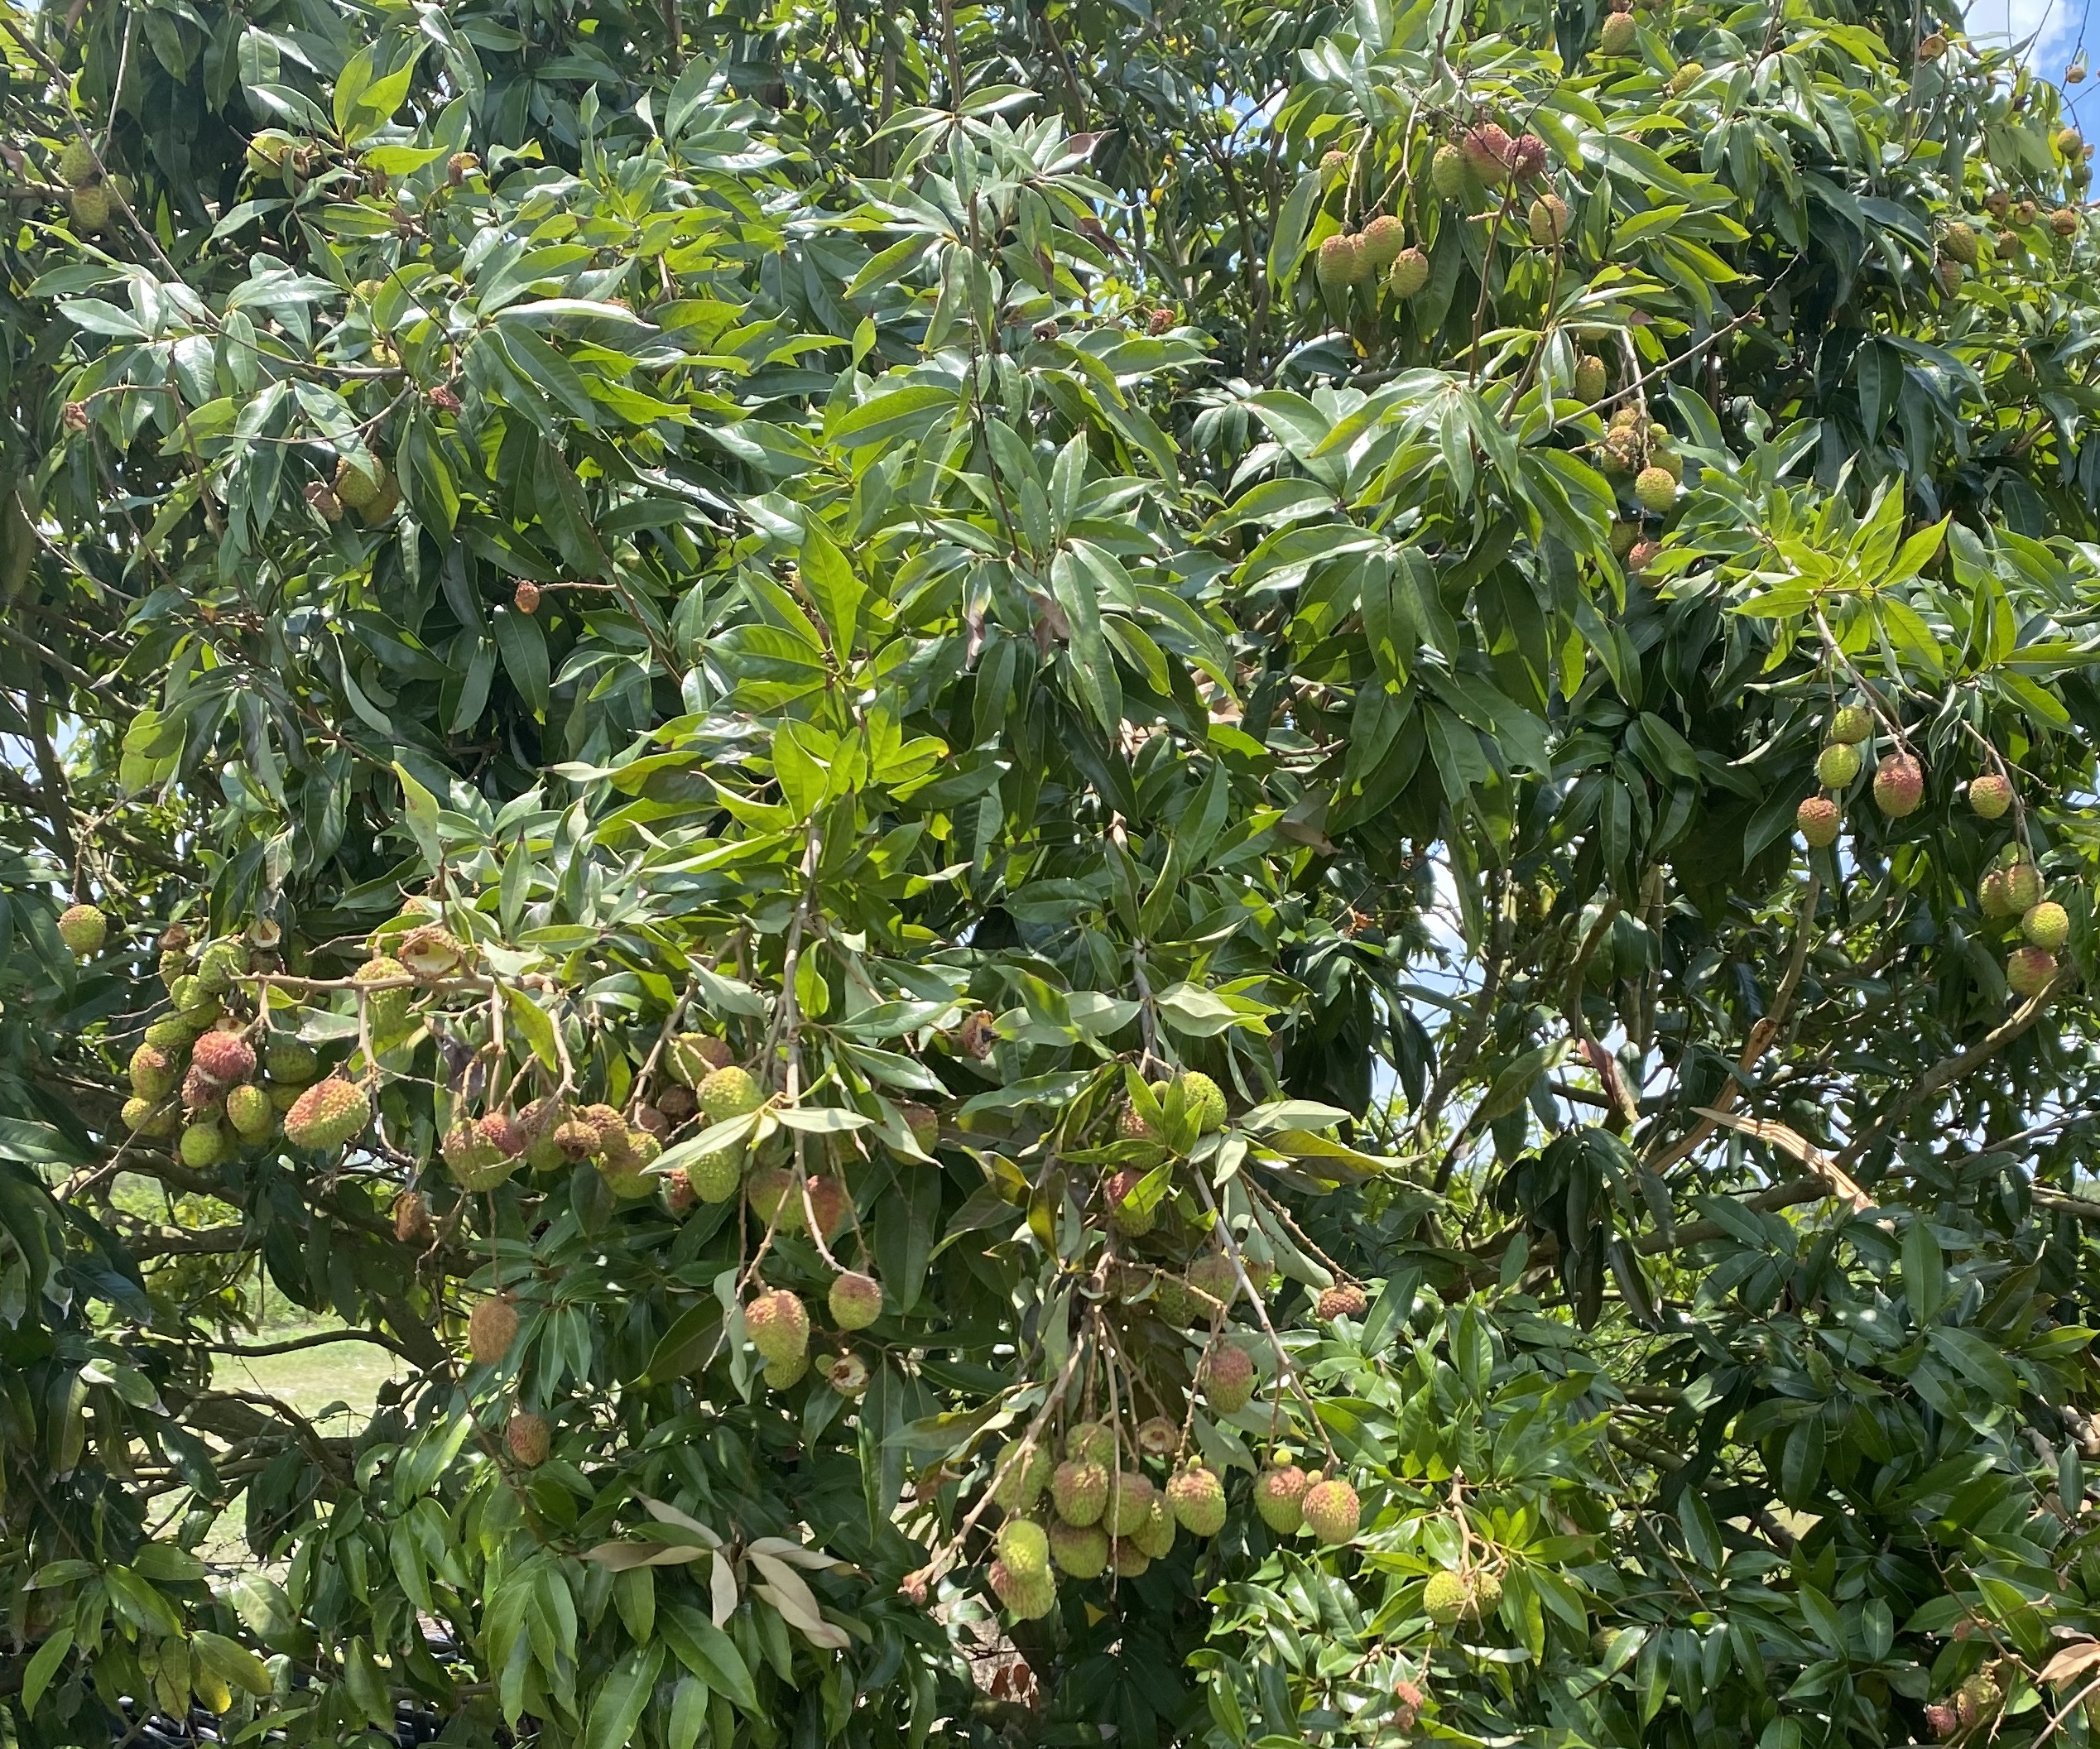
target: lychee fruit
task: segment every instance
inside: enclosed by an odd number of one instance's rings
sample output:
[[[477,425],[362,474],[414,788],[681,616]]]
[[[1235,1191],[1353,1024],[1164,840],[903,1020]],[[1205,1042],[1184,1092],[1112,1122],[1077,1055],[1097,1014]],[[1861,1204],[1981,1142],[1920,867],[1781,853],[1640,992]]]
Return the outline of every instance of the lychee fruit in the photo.
[[[1574,375],[1573,387],[1576,398],[1587,405],[1596,403],[1603,399],[1608,389],[1608,377],[1607,368],[1601,358],[1593,354],[1583,354],[1578,359]]]
[[[866,1362],[858,1354],[847,1353],[835,1357],[822,1368],[826,1382],[834,1391],[843,1397],[857,1398],[865,1391],[870,1381],[870,1372]]]
[[[1164,1559],[1172,1550],[1177,1527],[1176,1521],[1164,1497],[1156,1490],[1142,1520],[1129,1534],[1129,1538],[1151,1560]]]
[[[1420,247],[1410,246],[1401,250],[1395,257],[1387,273],[1387,286],[1393,296],[1402,300],[1412,298],[1425,286],[1430,273],[1430,262]]]
[[[2040,946],[2026,945],[2016,949],[2008,959],[2006,971],[2006,985],[2017,996],[2028,999],[2041,993],[2054,981],[2059,965],[2054,954]]]
[[[1086,1421],[1075,1424],[1068,1432],[1065,1449],[1068,1458],[1097,1463],[1106,1468],[1114,1466],[1117,1453],[1117,1441],[1114,1429],[1106,1422]]]
[[[102,949],[108,935],[108,920],[104,913],[94,905],[83,903],[70,906],[59,914],[56,927],[62,943],[78,958],[86,959]]]
[[[1360,1516],[1360,1502],[1355,1489],[1345,1480],[1337,1478],[1326,1480],[1309,1488],[1300,1505],[1305,1525],[1323,1544],[1332,1545],[1348,1542],[1357,1535]]]
[[[1148,1478],[1133,1471],[1120,1471],[1112,1478],[1100,1521],[1104,1530],[1113,1537],[1129,1537],[1146,1522],[1158,1492]]]
[[[1841,790],[1848,786],[1859,773],[1862,762],[1857,746],[1845,743],[1833,743],[1823,748],[1817,760],[1816,771],[1819,781],[1827,789]]]
[[[1257,1480],[1253,1495],[1257,1512],[1271,1530],[1279,1535],[1294,1535],[1303,1526],[1302,1502],[1310,1484],[1305,1472],[1295,1465],[1288,1464],[1266,1468]]]
[[[2069,238],[2075,235],[2079,229],[2080,223],[2078,214],[2074,209],[2065,207],[2056,209],[2050,214],[2049,223],[2053,233],[2060,238]]]
[[[776,1361],[768,1361],[762,1369],[762,1375],[768,1387],[775,1391],[784,1391],[800,1381],[810,1369],[810,1358],[806,1353]]]
[[[1549,192],[1535,198],[1527,209],[1527,225],[1531,240],[1535,246],[1546,247],[1558,244],[1565,238],[1570,220],[1569,209],[1559,195]]]
[[[1402,221],[1390,214],[1373,218],[1359,233],[1358,241],[1368,275],[1375,276],[1386,272],[1406,243]]]
[[[1548,148],[1543,138],[1535,133],[1527,132],[1516,137],[1511,148],[1509,161],[1513,175],[1520,181],[1532,181],[1545,175],[1548,161]]]
[[[1973,228],[1965,223],[1957,221],[1949,224],[1941,239],[1940,247],[1946,255],[1965,267],[1973,267],[1977,265],[1980,251],[1979,238]]]
[[[703,1079],[694,1092],[700,1110],[711,1123],[719,1123],[758,1109],[766,1098],[762,1090],[747,1070],[733,1064],[711,1071]]]
[[[1679,481],[1665,468],[1652,463],[1641,469],[1635,480],[1634,494],[1643,507],[1651,513],[1660,515],[1666,513],[1675,504]]]
[[[485,1297],[476,1303],[470,1314],[468,1328],[468,1346],[470,1357],[477,1365],[495,1366],[506,1357],[519,1330],[519,1317],[511,1296],[507,1294]]]
[[[183,1165],[199,1170],[219,1163],[229,1151],[225,1132],[216,1122],[207,1119],[192,1122],[182,1129],[178,1145],[178,1155]]]
[[[277,1114],[265,1089],[250,1084],[234,1087],[226,1098],[225,1112],[227,1122],[244,1141],[257,1141],[267,1136],[275,1126]]]
[[[715,1070],[733,1065],[735,1055],[725,1040],[704,1034],[692,1032],[678,1035],[672,1040],[668,1054],[669,1071],[676,1080],[688,1088],[695,1087]]]
[[[374,1039],[387,1041],[406,1029],[409,1014],[410,992],[404,983],[411,976],[405,964],[383,954],[370,959],[350,974],[354,983],[363,986],[395,983],[396,980],[404,981],[399,987],[372,990],[364,998]]]
[[[2005,893],[2007,902],[2006,915],[2022,914],[2042,901],[2045,896],[2045,887],[2040,871],[2032,861],[2022,857],[2005,867],[2006,881]]]
[[[1194,1536],[1213,1536],[1223,1527],[1227,1514],[1227,1501],[1221,1479],[1208,1468],[1191,1464],[1179,1470],[1169,1479],[1165,1491],[1167,1502],[1180,1525]]]
[[[266,1074],[272,1082],[287,1086],[302,1087],[312,1082],[319,1070],[319,1055],[310,1047],[294,1040],[271,1045],[264,1053],[262,1060]]]
[[[1837,841],[1843,818],[1838,805],[1825,795],[1814,795],[1804,800],[1797,808],[1796,824],[1804,838],[1811,848],[1825,848]]]
[[[72,189],[67,199],[74,229],[82,235],[97,235],[107,227],[113,209],[108,192],[99,185]]]
[[[206,995],[220,995],[233,987],[247,969],[246,951],[240,943],[232,939],[222,939],[209,944],[200,956],[195,975],[197,990]]]
[[[881,1315],[882,1309],[882,1290],[874,1277],[855,1271],[839,1275],[832,1283],[826,1300],[834,1323],[841,1329],[858,1330],[872,1324]]]
[[[1668,84],[1669,94],[1674,97],[1681,96],[1689,90],[1704,77],[1704,70],[1702,64],[1695,60],[1688,60],[1680,64],[1673,72]]]
[[[806,1354],[810,1332],[809,1316],[799,1296],[786,1290],[775,1290],[759,1295],[746,1306],[744,1314],[747,1330],[755,1348],[767,1362],[783,1362]]]
[[[59,155],[56,166],[58,175],[68,186],[76,189],[91,185],[97,179],[97,165],[94,153],[86,141],[76,139],[69,142]]]
[[[420,1191],[405,1190],[395,1199],[392,1211],[393,1230],[397,1242],[403,1243],[420,1242],[428,1238],[434,1230],[426,1199]]]
[[[1497,123],[1488,122],[1470,130],[1461,140],[1460,146],[1466,167],[1482,182],[1492,187],[1499,185],[1509,173],[1514,144],[1505,130]]]
[[[1237,1296],[1238,1287],[1237,1274],[1232,1258],[1223,1251],[1209,1251],[1192,1260],[1185,1272],[1187,1285],[1197,1295],[1204,1296],[1195,1304],[1199,1314],[1206,1322],[1219,1309],[1229,1306]]]
[[[1463,153],[1456,143],[1448,142],[1439,147],[1432,157],[1430,178],[1434,191],[1438,197],[1445,199],[1455,198],[1463,191],[1466,175],[1466,161]]]
[[[1092,1458],[1069,1458],[1056,1467],[1050,1482],[1052,1502],[1060,1519],[1074,1526],[1093,1526],[1103,1516],[1110,1486],[1109,1473],[1103,1463]]]
[[[1973,813],[1986,820],[1995,820],[2003,816],[2011,806],[2013,790],[2007,778],[1995,773],[1988,773],[1970,781],[1967,791],[1968,801]]]
[[[150,1101],[156,1101],[173,1092],[179,1079],[176,1065],[167,1052],[150,1044],[142,1044],[132,1055],[128,1065],[129,1078],[134,1093]]]
[[[940,1140],[940,1122],[938,1113],[925,1105],[913,1102],[906,1102],[899,1107],[900,1113],[911,1135],[914,1142],[922,1153],[930,1155]]]
[[[1034,1620],[1047,1615],[1055,1607],[1055,1584],[1054,1576],[1046,1570],[1032,1577],[1016,1574],[1001,1559],[993,1559],[988,1575],[992,1588],[1008,1612],[1019,1620]]]
[[[1151,1232],[1156,1220],[1156,1207],[1139,1208],[1128,1200],[1143,1180],[1146,1173],[1136,1168],[1125,1167],[1112,1174],[1103,1183],[1103,1196],[1115,1224],[1121,1232],[1133,1237]]]
[[[1362,1288],[1353,1284],[1346,1283],[1330,1287],[1319,1295],[1315,1305],[1316,1316],[1324,1322],[1342,1318],[1360,1319],[1367,1309],[1367,1297]]]
[[[2054,953],[2062,949],[2068,942],[2070,925],[2068,913],[2063,906],[2053,901],[2045,901],[2030,907],[2022,916],[2022,934],[2027,944]]]
[[[1215,1346],[1206,1353],[1199,1367],[1199,1381],[1209,1405],[1218,1415],[1231,1415],[1242,1409],[1252,1396],[1256,1381],[1256,1370],[1252,1359],[1244,1349],[1228,1343]]]
[[[365,1093],[354,1084],[340,1077],[330,1077],[303,1090],[286,1116],[283,1127],[286,1139],[297,1147],[320,1151],[342,1145],[360,1135],[371,1120],[371,1108]]]
[[[1149,1569],[1151,1559],[1132,1538],[1118,1538],[1112,1540],[1110,1557],[1113,1572],[1119,1578],[1136,1578]]]
[[[529,617],[536,614],[541,600],[542,590],[538,584],[528,579],[518,580],[513,589],[512,606],[517,613]]]
[[[535,1413],[517,1410],[510,1416],[505,1428],[505,1443],[513,1459],[522,1467],[532,1468],[545,1460],[550,1449],[550,1426],[545,1417]]]
[[[1361,244],[1353,233],[1336,233],[1324,239],[1318,248],[1315,269],[1318,283],[1322,291],[1332,296],[1340,294],[1364,277],[1365,261]]]
[[[720,1150],[694,1159],[686,1169],[693,1193],[701,1201],[714,1204],[729,1200],[736,1195],[742,1180],[743,1157],[739,1150]]]
[[[1925,776],[1921,764],[1912,754],[1901,751],[1890,753],[1879,764],[1872,788],[1877,805],[1890,818],[1902,818],[1915,811],[1923,799]]]
[[[199,1036],[192,1047],[191,1064],[195,1069],[222,1087],[247,1080],[254,1072],[256,1059],[252,1048],[237,1033],[214,1031]]]
[[[1631,53],[1637,41],[1637,23],[1630,12],[1609,13],[1603,22],[1599,36],[1599,50],[1607,55],[1619,56]]]
[[[177,1118],[173,1108],[164,1108],[154,1099],[135,1096],[124,1103],[120,1113],[121,1120],[128,1130],[147,1137],[161,1137],[174,1133]]]
[[[1030,1510],[1048,1485],[1054,1466],[1050,1452],[1031,1440],[1024,1439],[1008,1441],[994,1462],[991,1492],[995,1503],[1008,1512],[1018,1514]]]
[[[752,1212],[757,1219],[784,1232],[800,1232],[805,1228],[805,1216],[794,1171],[785,1166],[763,1167],[751,1174],[743,1186]]]
[[[1456,1624],[1468,1613],[1472,1599],[1471,1590],[1462,1576],[1454,1572],[1441,1570],[1430,1575],[1424,1588],[1422,1603],[1424,1611],[1432,1622],[1446,1626]]]
[[[1051,1523],[1047,1532],[1051,1559],[1060,1570],[1075,1578],[1089,1579],[1098,1577],[1107,1568],[1110,1550],[1109,1539],[1096,1523],[1078,1524],[1062,1521]]]
[[[1636,542],[1624,556],[1627,571],[1636,574],[1645,570],[1660,555],[1661,549],[1659,542],[1646,538]]]

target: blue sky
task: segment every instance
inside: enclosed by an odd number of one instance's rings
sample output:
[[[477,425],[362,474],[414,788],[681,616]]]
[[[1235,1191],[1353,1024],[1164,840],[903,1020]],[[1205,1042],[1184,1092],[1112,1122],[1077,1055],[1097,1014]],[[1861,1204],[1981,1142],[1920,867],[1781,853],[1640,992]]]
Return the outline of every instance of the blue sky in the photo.
[[[2028,60],[2035,72],[2053,79],[2059,79],[2075,51],[2085,42],[2090,0],[1976,0],[1966,8],[1971,36],[2001,43],[2035,40]],[[2065,95],[2082,130],[2091,139],[2100,120],[2100,79],[2088,78],[2083,84],[2066,89]],[[2089,56],[2100,60],[2100,41],[2087,46]]]

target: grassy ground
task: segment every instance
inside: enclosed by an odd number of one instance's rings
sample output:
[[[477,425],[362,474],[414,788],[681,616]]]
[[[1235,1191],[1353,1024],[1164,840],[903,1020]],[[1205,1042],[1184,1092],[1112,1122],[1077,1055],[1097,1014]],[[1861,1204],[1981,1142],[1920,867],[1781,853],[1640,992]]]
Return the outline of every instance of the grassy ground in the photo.
[[[403,1375],[406,1365],[390,1353],[369,1343],[348,1341],[321,1344],[284,1354],[257,1357],[223,1357],[219,1362],[214,1381],[223,1389],[257,1391],[279,1397],[311,1418],[334,1405],[343,1405],[323,1429],[330,1433],[348,1433],[370,1416],[379,1386],[390,1377]],[[274,1343],[320,1332],[334,1326],[311,1324],[270,1329],[265,1339]]]

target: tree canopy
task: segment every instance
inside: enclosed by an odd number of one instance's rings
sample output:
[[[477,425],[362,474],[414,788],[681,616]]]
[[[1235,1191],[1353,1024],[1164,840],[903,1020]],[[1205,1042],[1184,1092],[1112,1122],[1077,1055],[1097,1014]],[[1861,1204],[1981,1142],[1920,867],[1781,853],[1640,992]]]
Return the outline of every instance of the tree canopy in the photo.
[[[11,226],[0,250],[0,1741],[31,1749],[130,1739],[156,1714],[241,1742],[375,1743],[422,1719],[454,1742],[599,1749],[967,1743],[1750,1745],[2091,1742],[2100,1713],[2100,1459],[2093,915],[2100,703],[2100,243],[2060,92],[1937,3],[1151,5],[276,0],[1,12]],[[316,1419],[237,1375],[284,1301],[394,1364],[368,1420]]]

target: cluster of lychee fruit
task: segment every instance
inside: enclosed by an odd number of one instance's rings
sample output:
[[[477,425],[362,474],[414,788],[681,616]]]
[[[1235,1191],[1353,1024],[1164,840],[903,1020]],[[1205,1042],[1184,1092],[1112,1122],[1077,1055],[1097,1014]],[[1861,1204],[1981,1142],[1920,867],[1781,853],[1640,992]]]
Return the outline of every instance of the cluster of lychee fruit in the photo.
[[[110,192],[102,181],[100,166],[95,154],[86,138],[77,138],[69,142],[58,154],[55,166],[58,176],[67,190],[66,199],[74,230],[83,236],[97,234],[106,228],[113,210]]]
[[[1228,1497],[1221,1476],[1201,1461],[1180,1455],[1180,1430],[1162,1417],[1143,1422],[1126,1441],[1112,1421],[1083,1419],[1065,1432],[1060,1462],[1054,1440],[1028,1435],[1007,1442],[992,1461],[988,1487],[992,1502],[1006,1515],[994,1541],[987,1581],[1002,1605],[1018,1620],[1040,1618],[1055,1607],[1058,1574],[1077,1579],[1136,1578],[1171,1552],[1180,1531],[1200,1539],[1216,1535],[1228,1519]],[[1322,1542],[1335,1546],[1353,1540],[1359,1526],[1360,1502],[1350,1484],[1285,1464],[1265,1470],[1254,1491],[1257,1510],[1279,1537],[1310,1529]]]
[[[329,525],[339,524],[347,513],[355,513],[368,527],[379,527],[391,520],[401,501],[398,483],[390,468],[375,459],[369,468],[347,456],[342,456],[330,480],[310,482],[304,493],[309,506]]]
[[[257,952],[246,939],[226,936],[207,943],[192,963],[187,931],[176,925],[163,936],[158,968],[173,1010],[150,1023],[127,1063],[132,1094],[121,1112],[123,1122],[136,1134],[151,1138],[175,1137],[177,1157],[195,1170],[218,1165],[243,1146],[267,1141],[280,1129],[296,1146],[325,1148],[353,1138],[370,1118],[363,1090],[339,1076],[321,1079],[318,1053],[288,1033],[274,1031],[243,984]]]
[[[766,1288],[745,1303],[743,1313],[747,1336],[764,1363],[762,1376],[770,1387],[782,1391],[794,1386],[810,1370],[812,1326],[807,1307],[798,1295],[784,1288]],[[841,1271],[832,1281],[824,1303],[834,1324],[843,1335],[867,1329],[882,1316],[884,1301],[881,1284],[865,1267]],[[841,1396],[855,1397],[866,1389],[870,1374],[865,1361],[842,1343],[837,1353],[826,1353],[815,1357],[816,1371]]]
[[[1815,770],[1824,792],[1804,800],[1797,809],[1795,824],[1811,848],[1826,848],[1836,842],[1843,812],[1838,798],[1857,777],[1864,762],[1861,747],[1873,733],[1873,715],[1864,705],[1848,704],[1833,713]],[[1871,789],[1877,808],[1888,818],[1904,818],[1915,812],[1923,800],[1925,773],[1918,757],[1900,742],[1879,761]]]
[[[1973,1673],[1963,1682],[1950,1699],[1926,1704],[1924,1709],[1926,1724],[1935,1740],[1948,1741],[1996,1718],[2005,1700],[2004,1690],[1996,1677],[1987,1670]]]
[[[1996,188],[1986,195],[1982,204],[1994,226],[1989,242],[1989,257],[2010,262],[2030,247],[2043,228],[2059,240],[2068,240],[2078,235],[2083,222],[2075,207],[2059,206],[2045,214],[2033,199],[2014,199],[2008,190]],[[1945,295],[1954,296],[1969,272],[1975,271],[1986,261],[1985,241],[1976,228],[1965,220],[1954,219],[1943,226],[1938,240],[1934,264],[1934,276]]]
[[[2004,969],[2008,989],[2023,999],[2035,997],[2049,987],[2059,973],[2059,954],[2069,943],[2071,925],[2067,908],[2048,896],[2042,874],[2017,840],[1997,858],[1979,882],[1978,902],[1985,916],[2003,925],[2016,920],[2021,942],[2009,953]],[[2002,813],[2010,796],[2007,785],[2006,801],[1997,800],[1995,786],[2006,784],[2003,778],[1994,776],[1974,780],[1970,786],[1970,802],[1977,810],[1978,785],[1993,786],[1984,805]]]
[[[1683,478],[1684,464],[1667,426],[1647,420],[1640,408],[1629,405],[1617,409],[1596,449],[1599,464],[1606,473],[1617,476],[1632,475],[1631,494],[1642,512],[1658,517],[1666,516],[1674,507]],[[1605,388],[1603,361],[1585,358],[1577,368],[1576,392],[1588,403],[1602,398]],[[1634,560],[1631,543],[1623,555],[1634,570],[1642,569],[1654,556],[1652,550]],[[1593,364],[1596,368],[1585,382],[1583,367]],[[1598,390],[1594,396],[1585,392],[1590,385]]]

